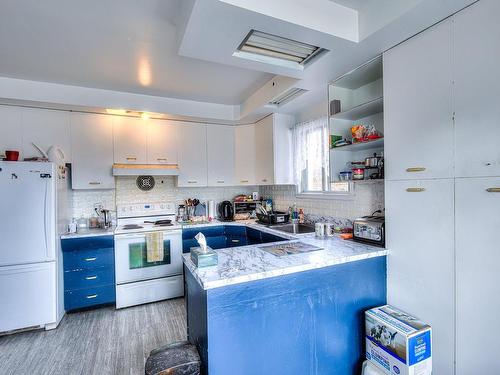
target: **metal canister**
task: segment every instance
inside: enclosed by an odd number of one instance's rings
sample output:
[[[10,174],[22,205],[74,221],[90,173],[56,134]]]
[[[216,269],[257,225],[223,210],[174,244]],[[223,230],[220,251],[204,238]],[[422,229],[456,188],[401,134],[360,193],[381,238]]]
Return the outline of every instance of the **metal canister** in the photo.
[[[317,222],[316,224],[315,222],[315,233],[316,237],[325,237],[325,223],[321,222]]]

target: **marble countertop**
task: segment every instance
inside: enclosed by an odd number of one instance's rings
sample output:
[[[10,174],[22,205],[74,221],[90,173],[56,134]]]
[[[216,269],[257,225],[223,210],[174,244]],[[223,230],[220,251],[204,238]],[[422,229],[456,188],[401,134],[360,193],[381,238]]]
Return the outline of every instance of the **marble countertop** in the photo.
[[[184,263],[205,290],[267,278],[327,267],[335,265],[387,255],[387,250],[382,248],[358,243],[351,240],[343,240],[336,237],[316,238],[314,233],[310,234],[290,235],[264,226],[251,221],[226,223],[217,222],[198,226],[215,225],[243,225],[274,234],[292,240],[296,240],[322,248],[323,249],[307,253],[290,255],[279,257],[273,255],[259,248],[272,244],[263,244],[229,248],[216,250],[218,254],[218,266],[203,268],[196,268],[190,258],[189,253],[183,255]]]
[[[60,237],[62,239],[83,238],[86,237],[105,236],[109,235],[112,236],[114,235],[115,227],[109,227],[111,228],[103,229],[99,228],[95,229],[79,229],[77,233],[69,233],[61,234]]]

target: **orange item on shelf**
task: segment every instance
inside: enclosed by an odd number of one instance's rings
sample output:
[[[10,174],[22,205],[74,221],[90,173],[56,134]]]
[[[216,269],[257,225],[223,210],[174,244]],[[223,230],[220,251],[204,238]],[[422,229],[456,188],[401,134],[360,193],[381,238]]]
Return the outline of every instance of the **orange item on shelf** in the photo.
[[[342,233],[341,235],[340,233],[340,238],[342,238],[344,240],[352,239],[353,237],[353,233]]]

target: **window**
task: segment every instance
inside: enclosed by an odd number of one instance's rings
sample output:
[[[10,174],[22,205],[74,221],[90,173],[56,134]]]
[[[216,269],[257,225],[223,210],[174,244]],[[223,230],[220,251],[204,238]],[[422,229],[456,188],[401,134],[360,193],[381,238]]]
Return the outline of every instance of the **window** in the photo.
[[[328,190],[329,172],[329,134],[328,119],[323,117],[312,121],[297,124],[293,131],[295,183],[298,185],[299,193],[318,192],[322,192]]]

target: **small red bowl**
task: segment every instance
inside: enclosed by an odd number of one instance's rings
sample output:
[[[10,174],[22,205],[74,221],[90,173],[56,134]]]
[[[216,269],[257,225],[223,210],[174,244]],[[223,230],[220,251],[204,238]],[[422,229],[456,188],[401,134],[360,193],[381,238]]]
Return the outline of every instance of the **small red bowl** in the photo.
[[[18,161],[19,157],[19,151],[15,151],[9,150],[5,151],[5,153],[6,158],[4,159],[7,161]]]

